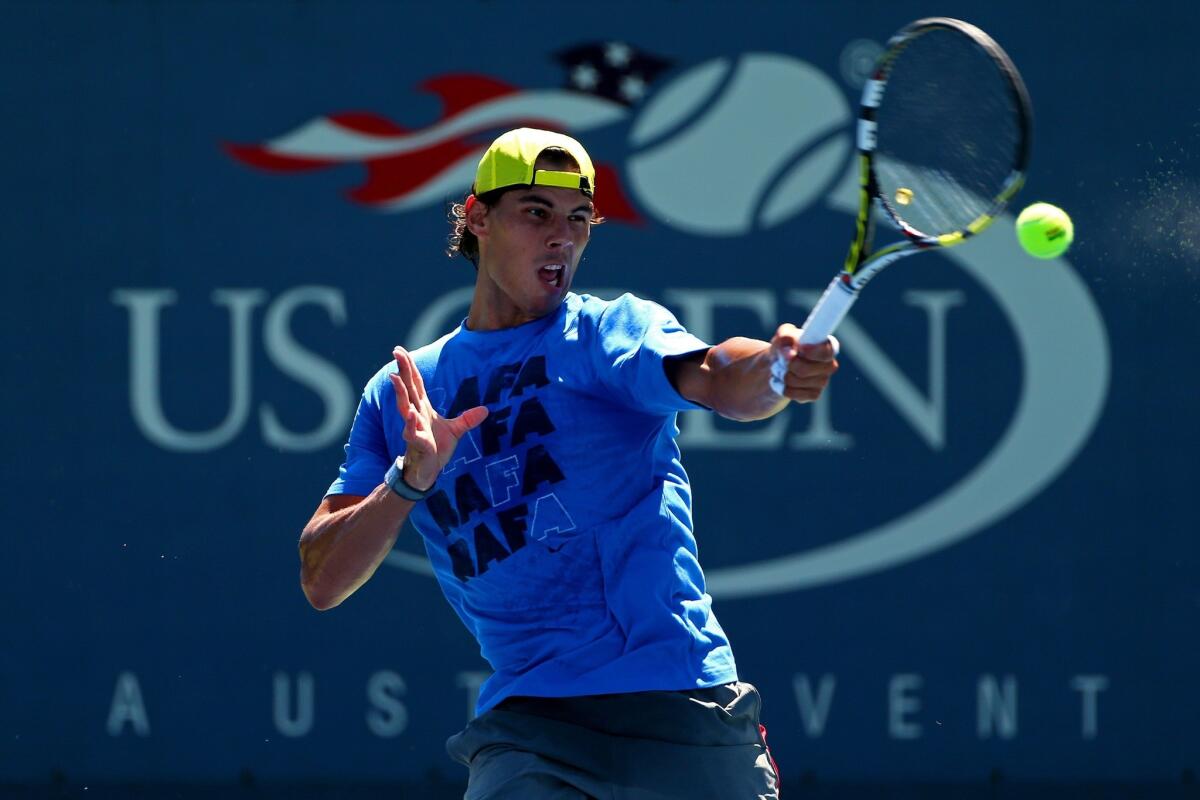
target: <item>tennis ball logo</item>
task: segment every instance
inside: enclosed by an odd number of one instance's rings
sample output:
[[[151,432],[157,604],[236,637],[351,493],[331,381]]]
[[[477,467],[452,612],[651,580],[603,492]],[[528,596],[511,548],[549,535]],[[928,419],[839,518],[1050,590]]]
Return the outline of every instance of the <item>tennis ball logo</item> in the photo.
[[[644,209],[672,227],[698,235],[735,236],[781,224],[824,196],[841,172],[852,147],[848,130],[852,112],[839,87],[820,71],[806,63],[780,54],[750,53],[736,59],[714,59],[688,70],[652,96],[632,127],[630,140],[632,154],[627,163],[630,186]]]

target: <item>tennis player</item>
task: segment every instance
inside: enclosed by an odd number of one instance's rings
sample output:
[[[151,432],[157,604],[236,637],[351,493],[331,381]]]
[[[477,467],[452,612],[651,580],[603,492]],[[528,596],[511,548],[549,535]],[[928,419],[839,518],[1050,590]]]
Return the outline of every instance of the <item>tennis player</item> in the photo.
[[[411,353],[401,348],[367,384],[350,433],[344,465],[300,538],[301,584],[313,607],[334,608],[368,580],[391,549],[406,518],[419,531],[445,597],[477,641],[494,672],[480,690],[476,719],[446,743],[451,756],[469,767],[469,800],[572,798],[725,800],[778,797],[778,777],[759,722],[760,696],[751,684],[740,682],[729,642],[712,611],[693,536],[690,488],[677,445],[676,412],[703,408],[736,420],[758,420],[819,396],[837,367],[835,341],[801,347],[797,327],[783,323],[768,342],[739,337],[711,346],[687,332],[663,306],[627,294],[611,302],[569,291],[597,218],[593,164],[577,140],[547,131],[520,128],[500,136],[481,158],[471,195],[457,208],[452,248],[476,264],[476,283],[468,316],[453,332]],[[783,398],[770,389],[772,364],[786,364]]]

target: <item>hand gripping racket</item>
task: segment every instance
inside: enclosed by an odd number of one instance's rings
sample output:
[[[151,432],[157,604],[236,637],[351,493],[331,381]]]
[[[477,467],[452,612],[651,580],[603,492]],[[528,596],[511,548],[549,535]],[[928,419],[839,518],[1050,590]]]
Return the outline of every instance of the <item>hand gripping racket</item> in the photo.
[[[836,329],[866,284],[886,266],[913,253],[957,245],[988,227],[1022,186],[1029,155],[1032,108],[1023,81],[1007,54],[982,29],[949,17],[914,21],[891,38],[863,90],[856,135],[860,176],[860,199],[855,234],[842,270],[828,286],[803,325],[801,344],[818,344]],[[876,251],[872,250],[876,204],[905,238]],[[786,363],[775,364],[772,387],[781,394]]]

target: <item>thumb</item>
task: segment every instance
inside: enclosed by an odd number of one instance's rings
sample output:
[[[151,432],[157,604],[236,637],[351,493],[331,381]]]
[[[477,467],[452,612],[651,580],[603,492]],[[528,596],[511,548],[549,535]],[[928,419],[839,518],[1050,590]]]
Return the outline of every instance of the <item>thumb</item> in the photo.
[[[790,324],[783,324],[777,330],[770,343],[776,358],[790,359],[796,357],[799,344],[800,330]]]
[[[477,427],[488,415],[488,409],[484,406],[476,406],[465,411],[453,420],[452,420],[459,435]]]

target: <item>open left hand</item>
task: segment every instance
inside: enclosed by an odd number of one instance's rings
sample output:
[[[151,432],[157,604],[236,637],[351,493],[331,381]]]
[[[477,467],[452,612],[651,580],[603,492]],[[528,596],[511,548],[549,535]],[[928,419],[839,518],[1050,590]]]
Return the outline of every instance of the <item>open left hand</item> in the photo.
[[[398,372],[388,374],[395,391],[397,411],[404,420],[403,437],[406,443],[404,481],[414,488],[422,490],[432,486],[441,470],[450,459],[461,437],[481,423],[487,417],[488,411],[483,405],[468,409],[453,419],[442,418],[431,405],[420,373],[410,354],[403,347],[396,347],[393,352]]]

